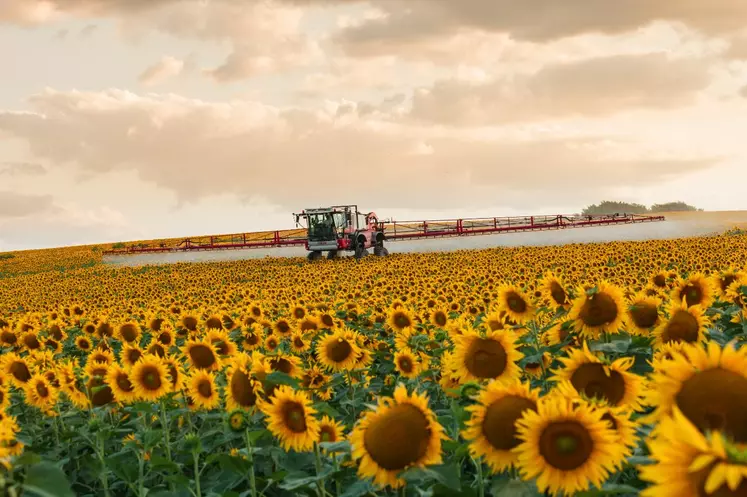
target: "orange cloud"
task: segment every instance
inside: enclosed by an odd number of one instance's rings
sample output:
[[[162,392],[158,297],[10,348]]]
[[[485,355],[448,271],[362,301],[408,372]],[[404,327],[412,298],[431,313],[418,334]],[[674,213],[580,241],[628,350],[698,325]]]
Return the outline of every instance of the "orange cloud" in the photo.
[[[599,117],[637,108],[668,109],[691,103],[699,92],[709,84],[708,62],[696,59],[672,59],[662,52],[643,55],[620,55],[549,65],[533,73],[481,83],[453,80],[440,81],[415,93],[411,116],[417,120],[457,125],[484,125],[569,117]]]
[[[0,219],[5,218],[20,218],[47,211],[53,207],[53,199],[51,195],[40,195],[19,193],[11,191],[0,191]]]
[[[514,205],[517,209],[552,204],[565,199],[571,187],[576,197],[594,200],[605,188],[653,184],[671,177],[710,167],[714,159],[663,160],[641,154],[635,159],[612,153],[601,138],[567,139],[536,137],[532,139],[478,138],[409,125],[381,114],[362,113],[355,102],[321,111],[274,107],[248,101],[208,102],[169,95],[139,95],[117,90],[87,93],[48,91],[31,98],[34,113],[0,112],[0,130],[27,141],[32,154],[60,167],[65,164],[95,174],[135,169],[141,179],[175,192],[183,202],[225,193],[248,199],[259,199],[287,208],[320,202],[357,202],[382,208],[463,208],[467,206]],[[610,184],[610,170],[615,172],[614,184]]]
[[[422,38],[434,39],[457,34],[460,30],[469,29],[490,32],[507,32],[515,39],[542,42],[583,34],[594,33],[620,34],[657,21],[678,22],[711,34],[722,34],[741,29],[747,16],[747,2],[731,0],[627,0],[623,2],[608,0],[591,1],[585,0],[530,0],[519,2],[508,0],[401,0],[397,1],[382,0],[371,3],[383,9],[384,15],[345,29],[338,40],[350,53],[367,54],[393,51],[398,44],[407,44]]]

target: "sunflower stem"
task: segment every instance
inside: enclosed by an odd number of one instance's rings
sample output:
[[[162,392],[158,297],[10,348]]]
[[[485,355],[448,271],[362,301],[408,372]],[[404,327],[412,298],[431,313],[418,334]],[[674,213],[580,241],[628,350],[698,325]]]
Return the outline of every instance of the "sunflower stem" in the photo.
[[[353,416],[352,417],[352,422],[355,423],[357,414],[356,413],[355,400],[355,396],[356,390],[355,385],[353,381],[352,373],[348,370],[346,371],[350,385],[351,399],[351,407]]]
[[[166,401],[162,399],[160,403],[161,413],[161,423],[164,435],[164,441],[168,463],[172,463],[172,456],[170,444],[170,430],[169,421],[167,416]],[[169,487],[171,492],[174,492],[175,488],[174,482],[170,480]]]
[[[314,446],[315,464],[316,474],[319,478],[322,471],[321,457],[318,444],[315,441]],[[317,485],[320,497],[326,497],[327,493],[324,486],[324,480],[322,479],[317,480]]]
[[[101,435],[97,435],[97,449],[96,451],[99,458],[100,463],[102,466],[102,471],[100,477],[104,492],[105,497],[109,497],[110,495],[109,485],[107,471],[108,469],[105,462],[104,457],[105,452],[104,441],[103,437]]]
[[[249,475],[251,493],[251,497],[257,497],[256,479],[255,474],[254,461],[251,441],[248,428],[245,431],[245,436],[248,458],[250,464]]]
[[[145,459],[145,449],[143,448],[140,453],[138,460],[139,465],[138,468],[138,493],[139,497],[145,497],[144,473]]]
[[[201,493],[200,476],[201,473],[199,469],[199,455],[197,451],[193,451],[193,463],[195,478],[195,493],[196,497],[201,497]]]
[[[482,461],[477,459],[472,459],[476,467],[477,472],[478,486],[478,497],[485,497],[484,481],[482,465]]]
[[[338,478],[335,478],[335,496],[338,497],[341,495],[341,487],[340,482]],[[337,454],[333,454],[333,464],[335,473],[339,472],[339,462],[336,455]]]
[[[536,322],[532,322],[531,324],[532,331],[532,335],[534,340],[535,346],[537,353],[541,355],[539,361],[542,371],[542,388],[544,393],[546,393],[546,389],[547,383],[546,379],[547,377],[547,373],[544,362],[544,354],[541,349],[541,346],[539,334],[539,329]]]

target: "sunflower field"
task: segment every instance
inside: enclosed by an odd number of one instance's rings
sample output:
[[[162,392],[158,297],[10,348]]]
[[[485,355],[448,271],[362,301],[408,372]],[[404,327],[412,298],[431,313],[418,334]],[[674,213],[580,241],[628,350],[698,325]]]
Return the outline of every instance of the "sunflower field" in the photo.
[[[194,496],[467,496],[628,495],[694,497],[747,496],[747,325],[747,235],[739,230],[722,235],[674,240],[509,248],[332,260],[274,259],[117,268],[101,263],[95,248],[19,253],[5,259],[0,280],[0,487],[6,496]]]

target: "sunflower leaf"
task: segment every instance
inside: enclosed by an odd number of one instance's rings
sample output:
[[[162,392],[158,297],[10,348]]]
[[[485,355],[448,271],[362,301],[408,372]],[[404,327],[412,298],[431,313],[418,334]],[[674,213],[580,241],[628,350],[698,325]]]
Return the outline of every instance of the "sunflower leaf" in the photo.
[[[319,402],[313,405],[313,406],[320,414],[324,414],[329,416],[334,419],[340,417],[341,415],[340,413],[326,402]]]
[[[273,384],[284,385],[288,385],[298,389],[300,383],[298,380],[292,377],[285,373],[279,371],[275,371],[266,376],[266,381]]]
[[[595,489],[577,493],[576,495],[580,497],[591,497],[617,495],[637,495],[640,493],[640,489],[629,485],[617,484],[606,484],[600,489]]]
[[[64,471],[56,465],[49,462],[41,462],[27,468],[26,477],[23,486],[24,490],[31,495],[42,497],[75,497]]]
[[[533,482],[526,482],[518,480],[497,480],[492,486],[490,491],[491,497],[537,497],[543,495],[543,494],[539,492],[536,486]]]
[[[346,491],[339,496],[342,497],[358,497],[364,495],[366,495],[374,490],[373,484],[368,480],[358,480],[357,482],[347,487]]]
[[[345,452],[351,452],[351,444],[347,441],[340,441],[338,442],[323,442],[319,443],[319,447],[322,449],[332,453]]]

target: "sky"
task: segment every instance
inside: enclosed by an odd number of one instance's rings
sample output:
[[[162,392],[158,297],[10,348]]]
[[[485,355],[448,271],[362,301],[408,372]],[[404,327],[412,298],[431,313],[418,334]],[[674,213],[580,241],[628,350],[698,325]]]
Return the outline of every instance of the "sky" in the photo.
[[[292,213],[307,207],[352,203],[397,220],[568,213],[605,199],[649,204],[681,200],[708,210],[747,210],[747,141],[747,1],[731,0],[369,0],[0,0],[0,250],[292,228]]]

